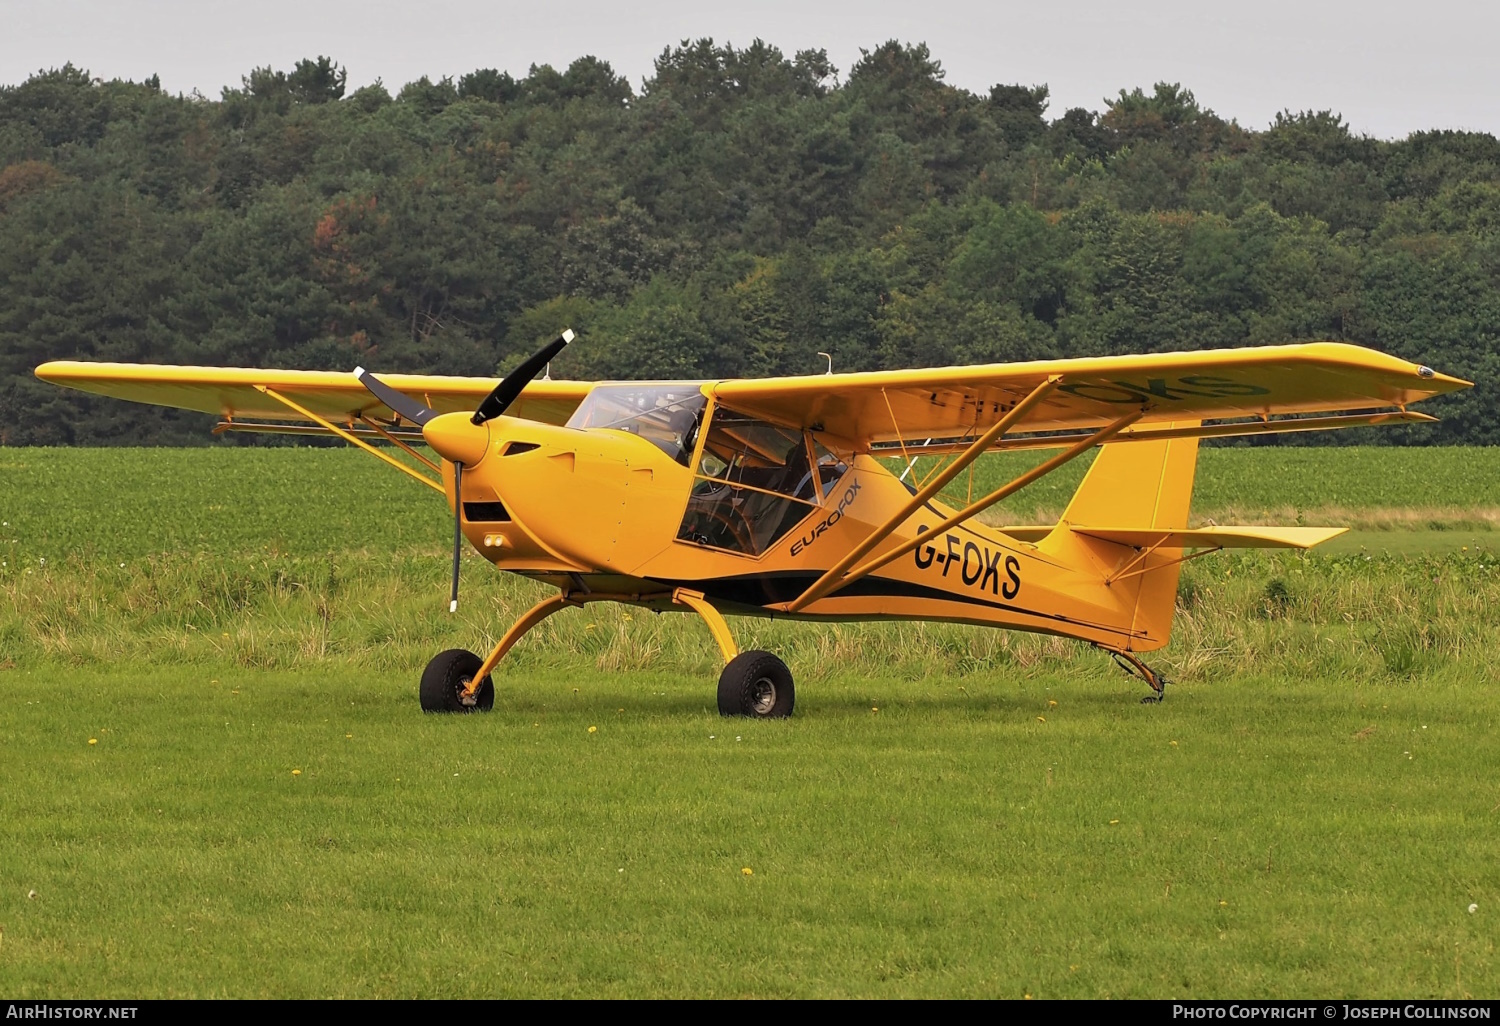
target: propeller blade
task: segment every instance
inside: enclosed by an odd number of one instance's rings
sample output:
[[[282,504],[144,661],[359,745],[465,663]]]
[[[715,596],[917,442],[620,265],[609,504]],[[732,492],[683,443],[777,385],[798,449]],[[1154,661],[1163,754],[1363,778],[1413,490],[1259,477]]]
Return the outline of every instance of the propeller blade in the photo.
[[[533,355],[506,376],[485,399],[473,415],[472,422],[476,425],[481,425],[487,421],[502,414],[520,394],[523,390],[575,336],[573,330],[564,330],[560,337]]]
[[[361,367],[357,367],[354,372],[357,379],[378,399],[402,418],[420,427],[437,415],[435,411],[383,382],[372,373]]]
[[[458,601],[459,575],[463,538],[461,528],[462,496],[461,486],[463,467],[462,462],[454,462],[455,486],[455,518],[451,592],[450,597],[450,613],[456,613]]]

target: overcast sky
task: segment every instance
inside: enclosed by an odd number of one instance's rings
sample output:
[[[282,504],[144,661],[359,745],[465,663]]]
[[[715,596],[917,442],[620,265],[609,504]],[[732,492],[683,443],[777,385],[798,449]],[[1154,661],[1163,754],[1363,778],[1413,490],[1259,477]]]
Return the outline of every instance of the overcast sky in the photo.
[[[1207,107],[1250,128],[1263,128],[1282,108],[1339,110],[1357,132],[1393,139],[1424,128],[1463,128],[1500,134],[1500,3],[1490,0],[1361,1],[1259,0],[1229,4],[1210,0],[1088,0],[1012,3],[779,0],[718,4],[677,0],[530,0],[526,3],[440,0],[0,0],[0,84],[17,84],[37,70],[71,62],[98,77],[142,79],[156,72],[171,93],[197,90],[213,98],[257,65],[288,69],[300,58],[327,54],[348,68],[351,88],[380,79],[393,90],[423,74],[436,78],[492,66],[522,77],[533,62],[565,66],[585,53],[607,60],[637,88],[666,44],[706,36],[742,47],[758,36],[786,52],[821,47],[844,73],[865,49],[891,38],[928,44],[953,84],[981,93],[997,82],[1050,85],[1054,118],[1073,105],[1101,110],[1105,97],[1162,80],[1183,83]]]

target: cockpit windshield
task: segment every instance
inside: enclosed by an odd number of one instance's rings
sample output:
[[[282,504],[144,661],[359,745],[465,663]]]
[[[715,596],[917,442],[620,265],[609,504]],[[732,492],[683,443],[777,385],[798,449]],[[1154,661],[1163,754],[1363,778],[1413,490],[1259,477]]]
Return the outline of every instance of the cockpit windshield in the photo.
[[[706,401],[699,385],[695,383],[673,384],[628,384],[595,386],[566,423],[568,427],[613,429],[635,434],[650,441],[684,466],[689,465]]]

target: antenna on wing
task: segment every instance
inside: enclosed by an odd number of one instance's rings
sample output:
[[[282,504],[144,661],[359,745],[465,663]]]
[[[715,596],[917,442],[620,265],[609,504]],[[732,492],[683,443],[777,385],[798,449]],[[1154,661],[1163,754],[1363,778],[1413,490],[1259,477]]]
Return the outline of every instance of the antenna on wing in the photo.
[[[830,376],[833,372],[832,367],[832,358],[830,353],[822,352],[818,352],[817,355],[823,357],[827,360],[827,369],[826,373]]]

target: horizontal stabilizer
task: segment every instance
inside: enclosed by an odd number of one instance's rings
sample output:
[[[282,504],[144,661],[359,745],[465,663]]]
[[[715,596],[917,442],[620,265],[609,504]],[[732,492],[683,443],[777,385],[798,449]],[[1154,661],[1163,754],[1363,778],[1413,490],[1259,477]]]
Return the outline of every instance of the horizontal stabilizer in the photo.
[[[1262,526],[1217,526],[1195,529],[1162,529],[1142,528],[1120,529],[1085,527],[1072,528],[1077,534],[1141,548],[1160,547],[1177,549],[1204,548],[1286,548],[1307,549],[1345,533],[1349,528],[1287,527]]]
[[[1148,547],[1192,549],[1197,548],[1290,548],[1307,549],[1345,533],[1347,528],[1276,527],[1254,526],[1227,526],[1174,530],[1143,528],[1115,529],[1109,528],[1073,527],[1075,533],[1102,540],[1144,548]],[[998,528],[1005,534],[1020,541],[1039,542],[1054,530],[1054,525],[1028,525]]]

